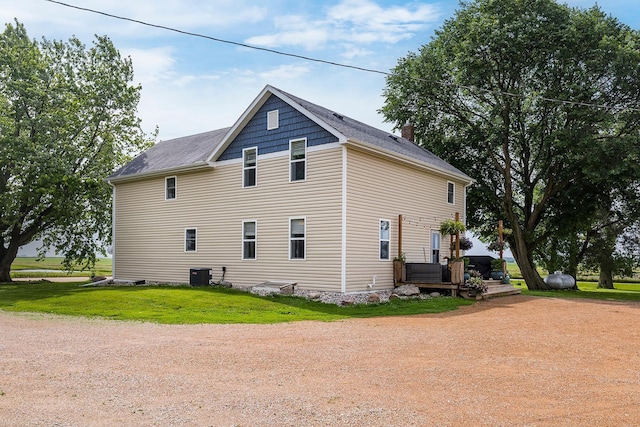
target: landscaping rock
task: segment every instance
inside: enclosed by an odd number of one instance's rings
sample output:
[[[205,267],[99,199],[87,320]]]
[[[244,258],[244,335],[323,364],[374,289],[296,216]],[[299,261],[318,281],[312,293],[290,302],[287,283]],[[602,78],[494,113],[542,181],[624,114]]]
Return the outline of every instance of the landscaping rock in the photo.
[[[393,292],[399,296],[416,296],[420,294],[420,290],[417,286],[413,285],[404,285],[395,289]]]
[[[321,293],[319,292],[310,292],[307,294],[307,298],[311,300],[319,300],[321,297]]]
[[[108,279],[104,276],[95,276],[91,278],[92,283],[93,282],[97,282],[102,281]]]
[[[376,293],[373,293],[369,295],[368,300],[367,298],[368,303],[380,303],[381,299],[380,300],[380,295]]]
[[[430,297],[435,298],[439,297],[442,295],[438,292],[431,292],[429,295]]]

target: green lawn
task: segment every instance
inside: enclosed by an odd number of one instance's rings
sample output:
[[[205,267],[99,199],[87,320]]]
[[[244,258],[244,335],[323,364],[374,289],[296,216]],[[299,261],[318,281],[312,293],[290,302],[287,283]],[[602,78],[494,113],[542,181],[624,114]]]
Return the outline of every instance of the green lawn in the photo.
[[[192,288],[188,287],[80,287],[78,283],[48,283],[22,283],[0,284],[0,309],[7,311],[50,313],[75,316],[98,317],[121,320],[132,320],[171,324],[216,323],[220,324],[241,323],[264,324],[308,320],[331,321],[350,318],[438,313],[474,303],[460,298],[436,298],[428,300],[393,300],[389,303],[343,307],[311,301],[302,298],[281,296],[263,297],[235,290],[213,287]]]
[[[512,280],[511,282],[522,289],[522,294],[527,295],[549,297],[574,298],[581,298],[607,300],[630,301],[640,301],[640,283],[614,283],[614,289],[597,289],[597,282],[591,281],[578,281],[578,285],[579,291],[566,290],[546,291],[529,291],[523,280]]]
[[[87,271],[80,271],[80,267],[75,271],[70,274],[65,270],[62,264],[63,257],[50,257],[40,260],[34,257],[17,257],[12,264],[12,270],[11,275],[13,278],[34,277],[56,277],[69,275],[71,276],[90,276],[93,271],[97,275],[110,276],[112,271],[112,262],[111,258],[99,258],[93,270]],[[59,270],[56,272],[23,272],[20,270]]]

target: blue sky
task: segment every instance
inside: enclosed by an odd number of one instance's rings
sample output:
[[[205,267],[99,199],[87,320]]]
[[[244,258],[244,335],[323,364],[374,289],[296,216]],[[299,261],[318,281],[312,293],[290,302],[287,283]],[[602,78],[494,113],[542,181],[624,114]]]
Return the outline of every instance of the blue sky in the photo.
[[[6,24],[16,18],[25,25],[31,38],[65,40],[74,35],[87,45],[91,44],[95,34],[109,36],[122,54],[132,58],[136,82],[143,86],[139,112],[145,131],[150,132],[158,125],[160,141],[233,125],[266,83],[384,130],[391,131],[393,127],[376,112],[383,106],[384,75],[363,72],[245,48],[181,34],[71,8],[43,0],[0,0],[0,14]],[[68,4],[220,39],[386,72],[392,69],[400,58],[428,43],[445,19],[452,17],[459,1],[347,0],[276,0],[260,1],[238,0],[81,0],[63,0]],[[640,10],[636,0],[608,0],[598,2],[601,8],[633,28],[640,29]],[[570,0],[566,4],[579,7],[593,7],[595,0]],[[31,255],[32,249],[21,254]]]
[[[392,127],[376,112],[383,104],[384,76],[287,57],[180,34],[70,8],[43,0],[0,0],[0,14],[6,23],[16,18],[25,25],[31,38],[67,39],[73,34],[87,45],[91,44],[94,34],[109,36],[122,54],[132,58],[135,72],[135,82],[143,85],[139,111],[144,129],[149,132],[159,125],[161,140],[202,132],[232,125],[263,87],[269,84],[389,132]],[[274,0],[264,1],[228,0],[205,1],[195,0],[62,0],[69,4],[208,36],[386,72],[393,68],[399,58],[427,43],[446,18],[453,17],[458,1],[349,0]],[[601,8],[636,29],[640,28],[640,11],[635,0],[610,0],[599,2]],[[588,7],[594,5],[594,0],[570,0],[570,6]]]

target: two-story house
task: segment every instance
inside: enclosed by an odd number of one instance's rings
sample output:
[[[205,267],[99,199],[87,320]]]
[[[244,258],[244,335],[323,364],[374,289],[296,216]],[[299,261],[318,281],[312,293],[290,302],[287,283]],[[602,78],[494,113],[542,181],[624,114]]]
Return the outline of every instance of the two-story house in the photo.
[[[266,86],[232,127],[160,142],[114,173],[108,180],[113,186],[113,276],[118,279],[189,283],[190,270],[195,267],[212,267],[215,279],[225,269],[225,279],[237,286],[250,286],[268,281],[295,282],[300,288],[337,292],[352,292],[393,287],[392,261],[398,250],[398,223],[401,216],[414,220],[418,226],[404,226],[402,250],[410,262],[443,262],[450,244],[439,235],[439,222],[465,211],[465,189],[472,181],[468,176],[428,151],[405,139],[374,128],[270,86]]]

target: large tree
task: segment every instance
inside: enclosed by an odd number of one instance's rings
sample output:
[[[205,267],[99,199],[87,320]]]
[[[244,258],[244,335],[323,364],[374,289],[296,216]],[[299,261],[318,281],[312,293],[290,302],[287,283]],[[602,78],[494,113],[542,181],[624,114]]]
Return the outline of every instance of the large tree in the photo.
[[[570,8],[550,0],[478,0],[463,4],[452,19],[446,21],[429,44],[401,59],[387,80],[386,101],[382,111],[387,119],[400,127],[407,123],[414,125],[417,141],[472,176],[477,182],[468,192],[469,224],[486,236],[492,233],[501,218],[513,232],[507,239],[529,289],[547,289],[546,285],[537,272],[534,262],[535,254],[557,233],[564,235],[564,228],[587,223],[592,213],[608,204],[610,189],[625,185],[637,178],[636,166],[640,160],[640,38],[638,33],[596,7],[586,10]]]
[[[111,220],[111,189],[104,179],[116,168],[147,144],[136,113],[141,87],[132,85],[133,71],[130,59],[122,58],[107,37],[96,37],[92,47],[87,49],[76,37],[67,41],[30,40],[23,25],[17,22],[7,25],[0,37],[0,282],[11,281],[10,269],[20,247],[38,238],[44,242],[43,248],[52,248],[64,255],[67,267],[77,262],[89,268],[110,240]]]

